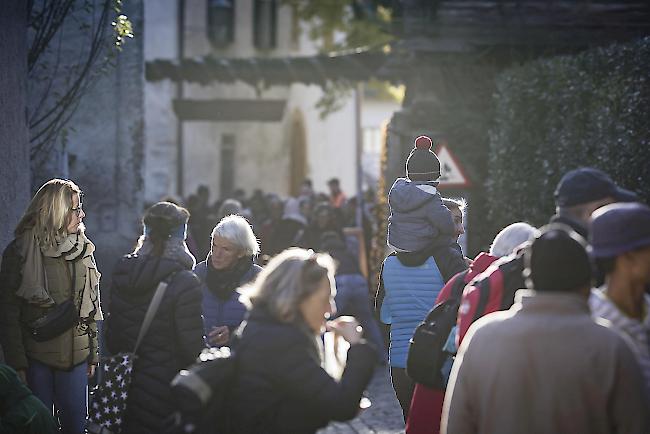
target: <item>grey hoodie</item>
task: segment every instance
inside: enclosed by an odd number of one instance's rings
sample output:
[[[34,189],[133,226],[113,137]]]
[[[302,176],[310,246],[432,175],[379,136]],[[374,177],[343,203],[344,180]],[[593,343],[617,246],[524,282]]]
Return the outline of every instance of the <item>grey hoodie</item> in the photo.
[[[388,196],[388,200],[391,212],[388,222],[388,244],[398,250],[412,252],[419,251],[433,246],[451,244],[455,229],[451,213],[448,208],[443,205],[440,194],[436,191],[431,193],[422,190],[419,185],[432,185],[425,182],[414,182],[404,178],[398,178],[392,186]]]

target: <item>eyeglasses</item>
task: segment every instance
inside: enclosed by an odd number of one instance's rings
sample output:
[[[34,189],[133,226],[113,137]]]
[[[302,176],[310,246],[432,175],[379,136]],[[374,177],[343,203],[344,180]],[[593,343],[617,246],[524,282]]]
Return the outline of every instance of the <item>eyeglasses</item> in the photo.
[[[75,208],[71,208],[71,211],[76,213],[76,215],[78,218],[81,214],[82,210],[82,205],[81,203]]]

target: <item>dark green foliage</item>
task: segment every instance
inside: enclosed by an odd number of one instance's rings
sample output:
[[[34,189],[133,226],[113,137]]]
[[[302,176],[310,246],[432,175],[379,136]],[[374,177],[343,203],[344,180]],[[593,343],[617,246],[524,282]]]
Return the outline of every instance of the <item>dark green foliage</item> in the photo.
[[[523,220],[538,225],[543,225],[554,212],[553,192],[561,176],[567,171],[580,166],[593,166],[608,172],[616,182],[639,193],[646,203],[650,198],[650,37],[632,43],[591,50],[574,56],[565,56],[539,60],[506,71],[497,77],[495,101],[495,121],[490,133],[488,188],[489,218],[495,230],[515,221]]]

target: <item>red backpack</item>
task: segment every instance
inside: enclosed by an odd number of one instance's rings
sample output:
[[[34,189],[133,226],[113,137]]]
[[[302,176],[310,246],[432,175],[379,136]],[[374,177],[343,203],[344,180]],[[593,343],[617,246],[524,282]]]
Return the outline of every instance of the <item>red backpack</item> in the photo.
[[[472,323],[481,317],[492,312],[509,309],[514,304],[514,295],[517,290],[525,287],[525,282],[522,274],[524,268],[523,249],[515,255],[503,258],[493,264],[483,273],[478,276],[465,288],[458,312],[458,346],[459,346]]]

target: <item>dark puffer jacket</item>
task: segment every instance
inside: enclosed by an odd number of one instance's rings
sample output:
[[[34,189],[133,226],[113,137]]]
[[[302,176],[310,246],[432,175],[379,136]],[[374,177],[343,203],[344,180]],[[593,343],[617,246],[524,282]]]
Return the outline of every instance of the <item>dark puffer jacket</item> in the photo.
[[[226,298],[221,298],[209,289],[207,284],[208,264],[209,259],[196,265],[194,272],[202,283],[201,288],[203,300],[202,301],[202,309],[204,325],[204,333],[207,335],[211,331],[213,327],[224,326],[228,326],[232,334],[243,320],[247,310],[244,304],[239,300],[240,294],[237,288],[248,283],[253,280],[262,269],[260,266],[251,262],[250,267],[241,277],[238,281],[237,287],[232,288],[230,295]]]
[[[360,343],[352,346],[348,352],[347,365],[339,384],[321,368],[319,356],[313,339],[295,325],[278,322],[261,309],[254,309],[244,327],[237,345],[238,359],[237,374],[232,387],[231,412],[233,424],[239,434],[289,433],[294,434],[313,433],[333,420],[342,421],[352,419],[357,414],[362,393],[371,379],[377,356],[375,351],[370,344]]]
[[[122,434],[134,433],[141,434],[161,432],[174,407],[174,403],[169,384],[178,371],[194,362],[198,354],[204,346],[202,333],[200,282],[194,274],[181,264],[170,259],[147,256],[127,255],[115,266],[109,302],[110,311],[106,321],[106,341],[108,351],[112,354],[132,351],[147,308],[159,282],[175,272],[147,334],[144,338],[137,354],[127,406],[126,422]]]

